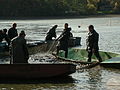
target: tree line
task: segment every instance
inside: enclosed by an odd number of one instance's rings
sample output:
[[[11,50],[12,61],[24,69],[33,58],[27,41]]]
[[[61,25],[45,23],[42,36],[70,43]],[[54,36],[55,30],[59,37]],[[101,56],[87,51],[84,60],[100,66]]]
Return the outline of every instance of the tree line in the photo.
[[[3,17],[32,17],[49,16],[75,16],[86,15],[103,14],[112,14],[110,13],[119,14],[120,12],[120,0],[0,0],[0,16]]]

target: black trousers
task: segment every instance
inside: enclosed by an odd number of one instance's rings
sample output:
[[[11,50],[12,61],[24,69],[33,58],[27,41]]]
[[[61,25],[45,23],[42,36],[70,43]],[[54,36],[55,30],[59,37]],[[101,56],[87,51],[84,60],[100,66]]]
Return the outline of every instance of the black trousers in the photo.
[[[68,49],[64,50],[65,52],[65,58],[69,57],[68,56]],[[57,56],[59,54],[59,50],[62,50],[64,49],[60,49],[59,45],[58,47],[57,45]]]
[[[60,41],[58,45],[57,46],[57,55],[59,52],[59,50],[61,50],[65,51],[65,58],[69,57],[68,56],[68,41]]]
[[[91,49],[89,52],[88,50],[88,62],[91,62],[91,58],[93,54],[94,53],[94,54],[99,61],[100,62],[102,62],[102,59],[100,55],[99,56],[99,52],[100,51],[96,50],[93,52]]]

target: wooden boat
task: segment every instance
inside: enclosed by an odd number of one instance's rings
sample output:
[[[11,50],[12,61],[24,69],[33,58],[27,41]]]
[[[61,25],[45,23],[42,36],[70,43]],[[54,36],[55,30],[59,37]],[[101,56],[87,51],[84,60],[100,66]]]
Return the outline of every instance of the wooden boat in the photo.
[[[64,53],[62,50],[57,57],[57,58],[61,60],[61,59],[65,61],[77,63],[84,64],[88,64],[92,66],[97,65],[99,64],[99,63],[95,56],[93,54],[92,61],[93,62],[87,62],[87,51],[84,49],[69,48],[68,58],[64,58]],[[120,54],[110,52],[106,52],[100,51],[99,52],[103,60],[104,61],[100,63],[101,66],[107,67],[118,68],[119,67],[120,69],[119,65],[120,67]]]
[[[3,79],[12,79],[10,78],[17,79],[31,79],[46,78],[54,77],[67,76],[75,72],[76,72],[76,65],[67,63],[52,63],[48,62],[46,63],[43,62],[39,64],[0,64],[0,78]],[[39,50],[41,52],[46,52],[48,47],[49,48],[50,48],[49,46],[51,43],[50,44],[46,43],[44,44],[33,46],[32,46],[28,49],[32,51],[31,52],[37,53],[38,51],[35,50]]]
[[[64,63],[65,64],[59,63],[43,63],[39,64],[0,64],[0,78],[3,79],[7,79],[11,78],[18,79],[24,79],[43,78],[55,77],[64,76],[68,76],[70,74],[74,73],[76,70],[76,65],[72,64]],[[34,54],[39,52],[43,53],[44,51],[44,53],[50,51],[54,51],[56,47],[57,42],[50,42],[52,41],[48,42],[42,42],[42,43],[38,41],[36,42],[30,42],[26,45],[28,45],[28,49],[30,54]],[[4,53],[2,51],[3,55],[4,55],[6,51],[6,55],[8,55],[8,53],[6,50]]]
[[[60,76],[66,76],[75,72],[76,70],[76,65],[72,64],[62,64],[58,63],[60,64],[0,64],[0,78],[3,79],[12,79],[10,78],[17,79],[34,79],[38,78],[36,79],[43,78],[57,77]]]

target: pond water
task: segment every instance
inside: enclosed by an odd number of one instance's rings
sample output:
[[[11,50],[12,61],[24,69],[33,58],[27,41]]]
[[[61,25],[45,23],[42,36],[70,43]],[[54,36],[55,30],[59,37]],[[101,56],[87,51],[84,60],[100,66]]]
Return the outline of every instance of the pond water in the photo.
[[[3,28],[9,29],[14,22],[18,24],[17,27],[19,33],[22,29],[23,30],[26,32],[26,39],[35,40],[44,40],[47,32],[53,25],[57,24],[58,26],[57,31],[56,29],[57,35],[58,36],[59,36],[63,29],[65,23],[67,22],[72,29],[72,32],[75,37],[82,37],[82,41],[81,42],[82,46],[77,48],[86,48],[85,40],[87,35],[88,30],[87,27],[91,24],[95,26],[95,30],[99,33],[100,36],[99,41],[99,46],[100,50],[104,51],[120,53],[120,18],[119,16],[117,17],[97,17],[87,18],[67,19],[59,19],[39,20],[0,20],[0,29],[5,29]],[[105,68],[98,66],[97,67],[89,69],[77,70],[76,73],[70,75],[70,77],[63,78],[59,79],[58,78],[47,80],[42,80],[23,82],[19,82],[19,83],[12,81],[0,82],[0,90],[120,90],[120,70],[116,69]],[[80,24],[81,28],[77,28]]]

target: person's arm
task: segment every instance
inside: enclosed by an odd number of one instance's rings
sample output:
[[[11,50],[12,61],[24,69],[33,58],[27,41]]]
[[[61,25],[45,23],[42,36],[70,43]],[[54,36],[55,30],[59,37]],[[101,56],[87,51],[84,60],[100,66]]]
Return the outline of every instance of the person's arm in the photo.
[[[53,37],[56,38],[56,33],[54,29],[53,33]]]
[[[26,42],[26,40],[24,40],[23,48],[25,53],[25,59],[29,60],[27,59],[29,59],[29,54]]]
[[[17,37],[18,35],[17,28],[16,30],[15,28],[16,32],[15,31],[16,35]]]
[[[64,30],[60,35],[56,40],[56,41],[61,39],[63,36],[65,32]]]
[[[10,45],[11,40],[10,39],[7,34],[5,37],[6,42],[7,40],[8,45]]]
[[[10,30],[9,28],[8,33],[9,38],[11,38],[11,28]]]
[[[96,50],[98,49],[98,46],[99,34],[96,33],[94,36],[94,38],[93,49]]]

